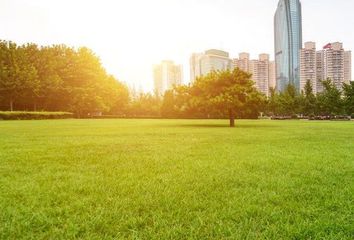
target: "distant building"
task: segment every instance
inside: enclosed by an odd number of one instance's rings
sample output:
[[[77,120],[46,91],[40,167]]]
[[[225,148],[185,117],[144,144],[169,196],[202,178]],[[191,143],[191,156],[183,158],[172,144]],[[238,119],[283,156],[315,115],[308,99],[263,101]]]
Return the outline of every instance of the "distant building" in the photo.
[[[346,83],[350,83],[352,80],[352,56],[351,51],[345,51],[344,54],[344,82]]]
[[[269,87],[275,87],[275,65],[273,61],[269,61],[269,54],[260,54],[259,59],[255,60],[250,60],[249,53],[240,53],[238,59],[233,59],[234,67],[239,68],[244,71],[252,74],[252,79],[255,83],[258,90],[263,93],[267,96],[269,96]]]
[[[276,87],[276,68],[275,61],[270,61],[269,64],[269,88],[271,88],[275,89]]]
[[[323,92],[323,87],[322,82],[325,78],[324,77],[324,65],[323,67],[324,58],[323,51],[317,51],[316,54],[316,88],[316,93],[321,92]]]
[[[338,89],[342,89],[342,84],[351,82],[351,52],[343,50],[343,44],[338,42],[333,43],[329,43],[321,50],[322,60],[322,65],[323,75],[322,80],[326,79],[330,79]]]
[[[316,94],[317,90],[317,59],[316,44],[313,42],[306,42],[304,48],[300,50],[300,91],[303,91],[306,83],[308,81],[310,81],[312,85],[313,89],[313,93]]]
[[[237,67],[242,70],[246,72],[249,72],[250,68],[249,63],[250,65],[250,54],[248,53],[240,53],[238,59],[233,59],[234,67]]]
[[[338,42],[332,43],[327,44],[322,50],[316,51],[316,44],[312,42],[305,43],[305,48],[301,49],[300,53],[301,59],[300,70],[301,74],[300,83],[300,88],[302,91],[308,79],[310,80],[315,94],[323,91],[322,80],[330,79],[334,83],[337,88],[341,90],[343,83],[349,83],[351,80],[351,52],[343,50],[343,44]]]
[[[224,51],[214,49],[210,49],[210,50],[205,51],[205,53],[193,53],[190,59],[190,79],[192,83],[197,77],[198,77],[206,75],[212,71],[232,69],[233,63],[232,65],[232,61],[229,57],[229,53]]]
[[[164,60],[166,61],[162,61],[160,65],[155,65],[153,69],[154,81],[154,88],[155,92],[158,96],[162,96],[165,92],[166,91],[172,88],[176,85],[181,85],[182,83],[182,66],[180,65],[175,65],[173,61]]]
[[[298,91],[300,88],[300,50],[302,47],[302,21],[301,4],[299,0],[279,0],[278,6],[274,18],[274,28],[275,50],[276,74],[276,85],[278,91],[284,91],[287,85],[291,84],[295,86]]]

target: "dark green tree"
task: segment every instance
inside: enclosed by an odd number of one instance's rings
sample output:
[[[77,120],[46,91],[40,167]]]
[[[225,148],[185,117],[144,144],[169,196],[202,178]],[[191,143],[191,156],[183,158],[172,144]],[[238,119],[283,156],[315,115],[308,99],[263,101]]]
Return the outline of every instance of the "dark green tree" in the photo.
[[[353,115],[354,113],[354,83],[353,81],[348,84],[344,84],[343,87],[343,92],[344,96],[343,103],[344,101],[345,112],[349,115]]]
[[[341,91],[337,89],[330,79],[326,79],[328,80],[322,81],[322,83],[324,88],[323,92],[318,94],[317,97],[317,110],[318,114],[325,115],[336,115],[341,114],[344,112],[343,103],[341,96],[342,95]]]
[[[304,87],[304,91],[302,93],[302,101],[301,103],[302,113],[307,116],[314,114],[316,109],[316,97],[313,92],[313,87],[310,81],[308,80],[305,85]]]
[[[176,99],[175,95],[174,90],[170,90],[166,91],[163,97],[161,108],[161,116],[165,118],[168,118],[177,117],[179,114],[178,110],[176,106]]]
[[[300,96],[294,86],[290,84],[286,88],[284,92],[280,93],[278,99],[277,97],[279,108],[279,112],[281,115],[292,116],[298,114],[300,111],[300,107],[301,101]]]
[[[39,84],[36,69],[31,63],[27,54],[24,47],[18,47],[15,43],[9,42],[1,42],[1,53],[0,60],[1,58],[0,81],[0,91],[3,99],[9,103],[9,107],[10,111],[14,111],[14,103],[22,100],[26,98],[32,98],[38,92]]]
[[[213,114],[218,113],[222,116],[228,116],[230,123],[230,127],[235,127],[235,120],[236,116],[246,112],[251,105],[256,110],[260,109],[265,97],[256,90],[254,83],[251,79],[251,75],[237,68],[232,71],[229,70],[225,71],[214,71],[205,76],[197,78],[191,88],[192,101],[193,101],[195,105],[200,106],[204,111],[208,111]]]
[[[99,59],[90,49],[84,48],[75,49],[62,45],[58,45],[43,47],[39,47],[35,44],[27,44],[19,46],[14,43],[5,41],[0,41],[0,108],[6,110],[27,110],[31,109],[35,110],[58,111],[71,111],[81,116],[87,116],[87,114],[95,112],[120,112],[125,111],[129,100],[129,93],[126,87],[121,83],[107,74]]]

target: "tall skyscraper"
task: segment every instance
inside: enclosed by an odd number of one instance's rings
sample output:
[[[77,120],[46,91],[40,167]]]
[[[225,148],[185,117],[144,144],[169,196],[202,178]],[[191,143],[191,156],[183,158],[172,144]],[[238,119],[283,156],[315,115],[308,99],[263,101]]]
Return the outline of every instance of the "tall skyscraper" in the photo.
[[[276,76],[276,85],[278,91],[283,91],[287,85],[291,84],[295,86],[297,90],[300,90],[300,50],[302,47],[302,23],[301,4],[299,0],[280,0],[274,17],[274,26],[275,48]]]
[[[300,91],[303,91],[306,83],[308,81],[310,81],[312,85],[314,95],[317,91],[316,89],[317,87],[317,65],[316,63],[317,59],[316,58],[317,54],[316,49],[316,44],[313,42],[306,42],[304,47],[300,52]]]
[[[158,96],[162,96],[165,92],[167,90],[171,89],[173,86],[182,84],[182,66],[180,65],[175,65],[173,61],[172,61],[164,60],[166,61],[162,61],[160,65],[155,65],[153,70],[154,78],[154,82],[155,92]]]
[[[191,82],[193,82],[196,78],[201,76],[206,75],[212,71],[232,69],[233,63],[232,65],[232,61],[229,57],[229,53],[224,51],[214,49],[210,49],[210,50],[205,51],[205,53],[198,53],[192,54],[192,55],[190,59],[190,71]]]

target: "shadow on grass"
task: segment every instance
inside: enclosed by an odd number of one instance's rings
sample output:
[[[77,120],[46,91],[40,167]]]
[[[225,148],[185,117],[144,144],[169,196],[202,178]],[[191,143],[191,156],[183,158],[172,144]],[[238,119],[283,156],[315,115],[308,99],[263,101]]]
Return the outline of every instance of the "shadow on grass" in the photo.
[[[173,127],[192,128],[227,128],[231,129],[254,128],[274,128],[275,126],[263,124],[241,124],[243,123],[238,124],[236,123],[234,128],[231,128],[228,123],[222,124],[212,124],[204,123],[185,124],[182,123],[178,124],[172,124],[168,126]]]

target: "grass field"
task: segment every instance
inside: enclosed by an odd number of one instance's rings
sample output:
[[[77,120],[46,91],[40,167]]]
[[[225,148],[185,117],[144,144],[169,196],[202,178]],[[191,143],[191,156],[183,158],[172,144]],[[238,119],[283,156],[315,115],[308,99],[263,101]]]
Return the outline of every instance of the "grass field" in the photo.
[[[227,121],[208,120],[44,120],[40,121],[0,121],[0,239],[314,239],[354,239],[354,122],[267,121],[237,121],[236,129],[229,129]]]

